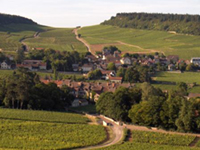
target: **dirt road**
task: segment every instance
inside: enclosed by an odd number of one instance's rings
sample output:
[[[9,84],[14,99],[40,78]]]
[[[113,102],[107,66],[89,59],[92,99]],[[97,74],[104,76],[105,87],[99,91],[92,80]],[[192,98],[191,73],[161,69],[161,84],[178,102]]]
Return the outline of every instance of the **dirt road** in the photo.
[[[95,56],[95,54],[91,51],[91,47],[90,46],[87,42],[87,41],[82,38],[81,39],[78,35],[78,30],[76,27],[73,31],[73,32],[76,36],[76,39],[83,43],[87,48],[87,50]]]
[[[110,138],[109,140],[104,142],[104,143],[94,146],[91,146],[83,148],[75,149],[78,150],[85,150],[94,149],[101,148],[109,146],[116,144],[122,139],[123,135],[123,127],[116,124],[110,121],[102,116],[98,116],[98,119],[99,117],[101,121],[104,121],[113,125],[111,127],[112,131],[112,135],[109,136],[111,136],[111,140]]]

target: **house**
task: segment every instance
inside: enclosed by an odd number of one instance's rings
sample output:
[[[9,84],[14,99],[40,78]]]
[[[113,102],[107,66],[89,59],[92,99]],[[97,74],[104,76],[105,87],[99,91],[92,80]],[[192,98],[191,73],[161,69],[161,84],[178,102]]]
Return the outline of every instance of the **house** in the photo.
[[[176,68],[177,67],[173,64],[169,64],[168,66],[168,70],[171,71],[175,70]]]
[[[78,107],[79,105],[79,99],[75,99],[72,103],[72,107]]]
[[[82,68],[82,72],[89,72],[94,69],[94,65],[92,64],[85,64],[80,68]]]
[[[89,62],[91,62],[92,63],[97,61],[98,59],[93,55],[87,55],[86,58],[88,61]]]
[[[17,67],[23,67],[28,69],[32,71],[45,70],[47,70],[47,66],[46,63],[41,60],[24,60],[21,64],[17,64]]]
[[[85,99],[80,99],[79,102],[80,106],[85,106],[89,104],[87,100]]]
[[[132,63],[130,58],[128,57],[122,57],[124,58],[120,59],[121,64],[127,65],[131,65]]]
[[[109,79],[111,82],[120,83],[122,82],[122,77],[115,77],[109,76]]]
[[[9,62],[3,61],[1,64],[1,69],[11,69],[11,66]]]
[[[111,70],[101,70],[102,78],[103,79],[108,80],[109,79],[109,75],[110,76],[114,77],[115,75],[115,71]]]
[[[80,71],[79,70],[79,64],[72,64],[72,68],[74,72]]]
[[[178,62],[179,58],[179,56],[177,55],[171,55],[167,56],[167,58],[168,62],[173,63],[174,63],[174,64]]]
[[[89,104],[87,100],[83,99],[75,99],[72,103],[72,107],[74,107],[85,106]]]
[[[189,93],[189,95],[187,97],[188,101],[190,98],[195,98],[200,97],[200,93]]]
[[[200,57],[193,57],[193,59],[192,57],[190,62],[196,65],[200,66]]]

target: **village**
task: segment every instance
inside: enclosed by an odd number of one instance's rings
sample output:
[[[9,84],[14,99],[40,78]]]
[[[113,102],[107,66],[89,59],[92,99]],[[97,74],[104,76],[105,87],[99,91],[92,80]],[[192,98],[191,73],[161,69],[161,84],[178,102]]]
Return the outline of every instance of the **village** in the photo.
[[[83,74],[86,80],[80,81],[75,81],[71,79],[63,79],[41,78],[41,82],[47,84],[51,82],[55,83],[59,87],[66,85],[71,88],[71,93],[76,99],[72,102],[72,107],[83,106],[87,105],[91,102],[96,102],[102,93],[107,92],[114,92],[118,87],[122,87],[131,88],[135,86],[134,82],[146,82],[139,79],[137,80],[125,80],[125,75],[121,77],[119,71],[124,69],[126,70],[131,67],[139,65],[148,68],[146,75],[150,78],[156,71],[172,71],[181,72],[186,70],[189,71],[198,71],[200,64],[200,58],[191,58],[191,60],[185,60],[179,59],[179,56],[175,55],[164,56],[162,53],[155,53],[154,55],[140,54],[128,54],[130,53],[121,54],[121,51],[114,46],[109,47],[105,47],[102,52],[98,52],[94,55],[90,54],[90,53],[85,56],[85,63],[80,65],[80,63],[72,64],[72,70],[71,72]],[[6,61],[1,62],[1,69],[4,70],[16,69],[21,67],[26,68],[31,71],[47,72],[52,72],[52,70],[47,70],[47,63],[42,60],[23,60],[23,62],[16,64],[13,62],[14,58],[8,54]],[[100,72],[95,74],[95,71]],[[94,82],[89,82],[92,80]]]

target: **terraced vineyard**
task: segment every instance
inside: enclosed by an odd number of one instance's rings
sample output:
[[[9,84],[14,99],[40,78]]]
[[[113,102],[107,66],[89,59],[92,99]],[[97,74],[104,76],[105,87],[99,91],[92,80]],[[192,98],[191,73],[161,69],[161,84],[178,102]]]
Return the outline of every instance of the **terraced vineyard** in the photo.
[[[97,51],[101,50],[104,46],[109,45],[115,45],[121,50],[125,52],[137,52],[139,53],[144,52],[153,53],[156,51],[162,52],[166,55],[179,55],[179,57],[185,59],[189,59],[192,57],[200,55],[200,45],[199,40],[200,42],[200,36],[184,35],[180,34],[176,34],[173,32],[156,31],[144,30],[135,29],[121,28],[112,26],[102,25],[97,25],[95,26],[85,27],[78,31],[82,36],[91,46],[95,51]]]
[[[101,126],[95,125],[91,125],[87,124],[88,119],[81,115],[68,113],[55,112],[41,111],[19,110],[4,109],[0,109],[0,149],[45,149],[70,149],[78,147],[83,147],[91,145],[95,145],[105,140],[106,136],[104,128]]]
[[[52,28],[52,29],[45,32],[41,32],[38,37],[34,38],[26,39],[24,42],[31,48],[51,48],[56,50],[67,51],[73,51],[75,50],[79,52],[86,52],[87,50],[87,48],[80,42],[76,39],[74,33],[72,33],[72,29],[68,28]]]

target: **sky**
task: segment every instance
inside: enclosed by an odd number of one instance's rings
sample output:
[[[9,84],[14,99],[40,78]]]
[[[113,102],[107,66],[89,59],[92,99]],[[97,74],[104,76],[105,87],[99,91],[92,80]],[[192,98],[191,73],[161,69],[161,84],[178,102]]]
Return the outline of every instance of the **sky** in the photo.
[[[86,26],[99,24],[105,20],[109,20],[111,16],[115,16],[116,13],[127,12],[137,12],[160,13],[166,13],[189,14],[200,14],[200,0],[98,0],[100,1],[94,0],[0,0],[0,13],[10,14],[23,16],[29,18],[33,20],[39,24],[46,25],[54,27],[67,27]]]

